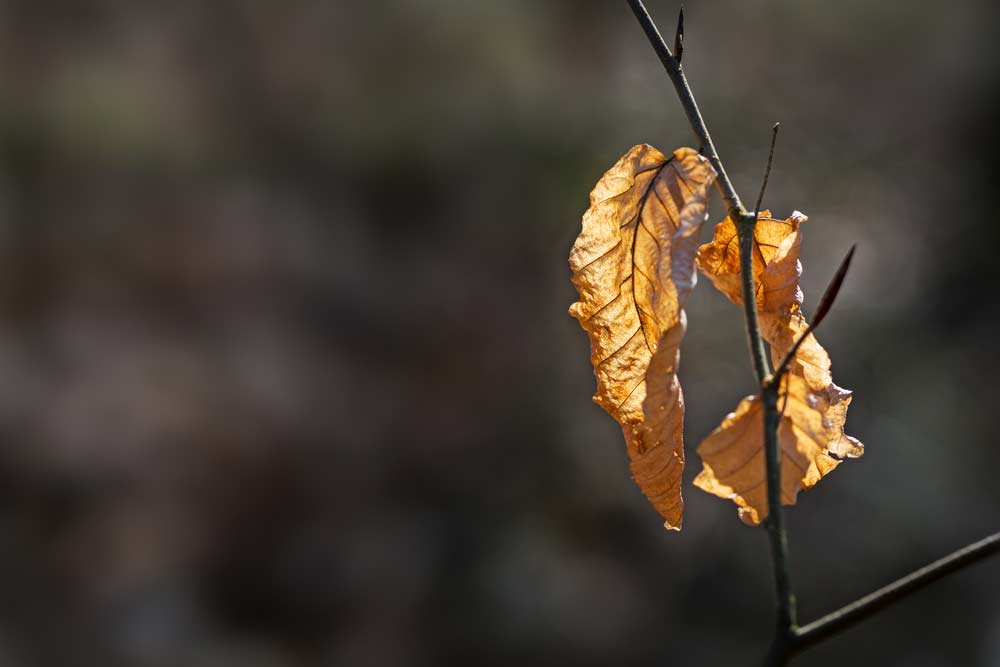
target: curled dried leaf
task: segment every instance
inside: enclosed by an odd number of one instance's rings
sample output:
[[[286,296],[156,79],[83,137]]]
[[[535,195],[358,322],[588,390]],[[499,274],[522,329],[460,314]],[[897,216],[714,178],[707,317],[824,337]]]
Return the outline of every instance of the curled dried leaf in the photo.
[[[843,432],[852,393],[833,384],[830,357],[811,333],[797,350],[779,392],[778,406],[782,414],[777,435],[782,454],[781,472],[782,504],[795,504],[799,490],[811,487],[838,465],[843,458],[863,455],[863,444]],[[803,297],[799,284],[801,265],[799,260],[802,238],[800,227],[808,218],[797,211],[788,220],[775,220],[765,211],[758,221],[754,237],[753,272],[762,337],[771,345],[771,357],[777,365],[809,327],[801,310]],[[704,465],[694,484],[709,493],[734,500],[744,521],[755,526],[768,515],[761,397],[752,396],[743,399],[735,411],[697,447]],[[698,266],[733,303],[742,304],[735,225],[728,218],[718,225],[712,242],[699,248]]]
[[[737,304],[743,304],[741,286],[739,248],[737,229],[733,221],[727,216],[715,229],[713,241],[698,248],[697,266],[725,296]],[[797,211],[787,220],[772,219],[769,211],[762,211],[755,226],[752,263],[758,309],[765,310],[765,288],[762,277],[767,267],[775,261],[788,263],[778,252],[782,243],[787,242],[798,229],[799,224],[807,218]],[[772,270],[769,289],[791,288],[791,294],[785,292],[772,298],[794,298],[798,285],[798,274],[792,275],[784,270],[779,271]],[[788,285],[780,285],[779,276],[786,281],[790,281]],[[791,261],[792,268],[797,265],[797,254]]]
[[[694,265],[700,228],[706,217],[708,191],[716,176],[707,160],[690,148],[677,149],[669,158],[648,144],[631,148],[596,184],[569,260],[580,299],[569,310],[590,336],[591,358],[598,384],[594,400],[618,421],[624,432],[634,480],[664,519],[666,528],[680,530],[683,508],[680,485],[683,468],[683,398],[677,375],[680,343],[687,325],[682,308],[696,281]]]

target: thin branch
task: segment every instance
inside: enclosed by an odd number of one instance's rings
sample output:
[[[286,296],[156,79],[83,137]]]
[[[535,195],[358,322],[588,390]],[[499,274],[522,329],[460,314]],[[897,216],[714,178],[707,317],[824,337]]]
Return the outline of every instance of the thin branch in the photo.
[[[629,5],[662,63],[673,84],[696,137],[701,141],[703,153],[717,173],[716,184],[725,203],[730,218],[737,227],[741,270],[741,286],[749,347],[756,377],[764,397],[765,417],[764,421],[769,513],[768,531],[770,538],[778,607],[778,623],[775,636],[776,642],[783,642],[791,635],[795,621],[795,608],[788,575],[787,543],[783,523],[783,512],[780,500],[780,453],[777,442],[777,389],[768,390],[770,370],[759,325],[752,271],[752,256],[756,213],[748,213],[743,206],[722,164],[686,79],[677,60],[671,53],[641,0],[628,0]]]
[[[680,65],[682,59],[684,46],[684,8],[682,3],[679,12],[677,27],[675,34],[674,53],[678,65]]]
[[[814,317],[813,321],[794,343],[777,367],[771,380],[772,385],[779,382],[783,373],[786,372],[797,351],[806,338],[821,324],[831,309],[845,278],[856,248],[856,244],[851,247],[831,281],[828,285],[821,298]]]
[[[760,329],[756,304],[756,294],[753,273],[753,254],[754,230],[756,223],[756,214],[743,212],[740,218],[732,219],[737,228],[740,269],[741,288],[750,353],[756,378],[759,385],[765,384],[771,373]]]
[[[769,175],[772,167],[775,145],[780,123],[776,122],[772,128],[772,134],[769,153],[760,191],[753,211],[759,216],[760,215],[761,207],[768,182]]]
[[[748,213],[744,208],[721,162],[677,58],[672,55],[641,0],[627,0],[672,82],[696,137],[701,143],[703,154],[717,172],[716,184],[731,219],[737,227],[741,268],[741,284],[747,330],[755,372],[760,383],[764,409],[764,431],[767,473],[768,516],[767,525],[770,538],[778,604],[778,621],[767,664],[784,666],[791,655],[864,619],[890,604],[952,572],[1000,551],[1000,532],[971,545],[802,628],[797,628],[795,622],[795,602],[788,576],[787,546],[780,500],[780,451],[777,440],[778,414],[777,403],[779,382],[772,380],[765,354],[757,316],[752,269],[753,234],[756,222],[756,212]],[[832,303],[850,260],[853,248],[821,301],[814,326],[820,322]],[[773,156],[774,135],[764,182],[765,187]],[[761,204],[764,189],[763,185],[756,209]],[[677,42],[679,52],[682,37]]]
[[[842,285],[850,266],[855,251],[857,246],[854,244],[846,255],[834,276],[821,297],[814,316],[814,324],[817,328],[829,313]]]
[[[753,291],[752,262],[746,259],[752,256],[753,233],[765,192],[773,162],[775,145],[780,123],[773,124],[768,158],[758,198],[752,214],[752,222],[745,218],[738,227],[742,289],[744,298],[745,318],[749,328],[759,332],[756,309],[755,294],[752,300],[749,296]],[[764,384],[770,373],[762,337],[750,334],[750,351],[758,382]],[[780,452],[777,460],[780,467]]]
[[[776,368],[774,373],[770,380],[772,384],[777,385],[787,371],[799,348],[806,339],[816,328],[816,322],[808,325],[806,329],[793,344]]]
[[[678,62],[671,52],[641,0],[628,0],[628,3],[672,82],[695,136],[701,143],[702,153],[717,172],[716,184],[730,217],[737,226],[740,237],[740,248],[741,266],[745,267],[743,281],[745,315],[750,349],[758,382],[762,383],[769,374],[769,369],[760,332],[753,290],[751,269],[752,234],[756,219],[755,215],[747,214],[722,164],[689,85]],[[747,292],[747,276],[749,276],[749,292]],[[749,248],[745,247],[747,242],[751,244]]]
[[[850,627],[876,613],[887,606],[950,574],[987,557],[1000,553],[1000,531],[975,543],[969,545],[894,582],[862,598],[795,631],[792,646],[793,651],[798,652]]]
[[[673,56],[647,11],[641,0],[628,0],[629,5],[658,56],[673,84],[695,136],[701,143],[702,153],[709,161],[717,173],[716,185],[727,208],[734,221],[738,220],[745,212],[738,196],[721,162],[690,88],[677,60]]]
[[[767,383],[762,390],[762,396],[764,412],[764,443],[768,508],[769,513],[766,523],[772,554],[772,566],[775,584],[778,610],[774,637],[776,643],[784,643],[790,636],[796,626],[796,606],[789,575],[787,535],[784,525],[784,514],[781,502],[781,453],[777,436],[780,417],[777,406],[778,398],[778,385]]]

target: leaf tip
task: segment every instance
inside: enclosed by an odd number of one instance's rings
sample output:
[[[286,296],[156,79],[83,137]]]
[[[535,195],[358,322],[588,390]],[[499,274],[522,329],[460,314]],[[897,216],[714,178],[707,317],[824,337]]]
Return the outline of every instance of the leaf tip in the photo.
[[[754,527],[760,524],[760,517],[757,511],[753,508],[749,506],[738,506],[738,518],[746,525]]]

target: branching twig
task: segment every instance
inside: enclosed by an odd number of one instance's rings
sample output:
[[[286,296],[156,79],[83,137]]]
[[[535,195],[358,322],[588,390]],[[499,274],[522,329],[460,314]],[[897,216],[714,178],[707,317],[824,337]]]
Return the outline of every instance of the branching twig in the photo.
[[[737,226],[740,237],[741,264],[749,265],[748,254],[744,256],[744,241],[749,238],[752,245],[752,233],[756,218],[745,210],[722,164],[689,85],[678,62],[663,39],[641,0],[628,0],[629,5],[662,63],[675,89],[695,136],[701,144],[703,154],[717,172],[716,185],[725,204],[730,217]],[[758,382],[762,383],[770,373],[759,328],[753,293],[751,276],[750,298],[744,298],[745,314],[751,353]]]
[[[771,383],[775,384],[779,382],[783,374],[787,370],[797,351],[806,338],[821,324],[830,310],[842,285],[857,245],[851,247],[821,298],[812,322],[793,344],[775,370]]]
[[[842,608],[798,629],[794,634],[791,650],[798,652],[865,619],[891,604],[950,574],[989,556],[1000,553],[1000,531],[973,544],[969,545],[894,582]]]
[[[795,349],[827,313],[849,265],[853,247],[822,299],[812,326],[778,367],[778,373],[771,376],[758,321],[752,267],[753,236],[758,211],[747,213],[722,164],[680,65],[680,58],[683,41],[683,13],[680,19],[675,45],[678,55],[674,57],[640,0],[627,0],[671,80],[696,138],[700,141],[701,151],[717,173],[716,185],[738,232],[742,295],[751,356],[756,377],[760,385],[764,412],[764,442],[767,473],[768,516],[767,525],[770,538],[778,609],[778,621],[766,665],[784,665],[793,654],[866,618],[891,603],[960,568],[1000,551],[1000,533],[965,548],[802,628],[796,627],[794,598],[789,580],[787,560],[787,547],[780,496],[780,451],[777,439],[777,429],[780,418],[777,405],[780,376],[787,368]],[[773,127],[772,142],[763,184],[755,210],[760,208],[771,165],[778,124]]]
[[[742,291],[745,319],[751,356],[758,384],[762,387],[765,413],[764,430],[769,508],[768,531],[770,539],[778,609],[776,637],[784,638],[790,636],[795,624],[794,600],[790,586],[787,561],[787,541],[783,525],[783,512],[780,502],[780,453],[777,442],[777,390],[767,390],[770,370],[758,321],[752,266],[752,256],[756,213],[745,210],[721,162],[686,78],[645,8],[641,0],[627,0],[632,10],[670,77],[696,137],[701,141],[703,153],[718,174],[716,185],[738,232]]]
[[[630,6],[651,44],[656,52],[673,84],[696,137],[700,141],[702,153],[709,161],[718,175],[716,182],[717,187],[729,213],[734,216],[734,221],[738,220],[745,212],[729,178],[724,169],[701,115],[693,95],[677,61],[670,51],[648,13],[641,0],[628,0]]]

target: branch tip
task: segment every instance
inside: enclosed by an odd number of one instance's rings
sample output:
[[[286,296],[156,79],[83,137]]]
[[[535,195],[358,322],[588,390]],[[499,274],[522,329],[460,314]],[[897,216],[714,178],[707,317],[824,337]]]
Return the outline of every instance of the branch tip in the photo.
[[[768,157],[761,187],[757,201],[754,210],[754,214],[759,216],[760,211],[768,181],[769,176],[772,166],[776,141],[780,125],[777,121],[772,127],[772,134]]]
[[[678,64],[680,64],[682,58],[684,46],[684,6],[681,4],[675,36],[674,49],[674,55]]]
[[[739,210],[741,206],[740,199],[719,157],[693,95],[679,63],[670,50],[641,0],[626,0],[628,4],[663,66],[674,87],[695,136],[703,146],[702,152],[717,172],[716,186],[729,212]]]
[[[830,310],[839,292],[850,266],[857,245],[853,244],[822,296],[816,311],[814,318],[813,327],[818,327]]]
[[[794,343],[777,367],[769,384],[773,386],[779,384],[783,374],[788,370],[792,360],[805,339],[820,325],[831,309],[845,278],[857,245],[853,244],[823,294],[821,298],[812,322]]]

